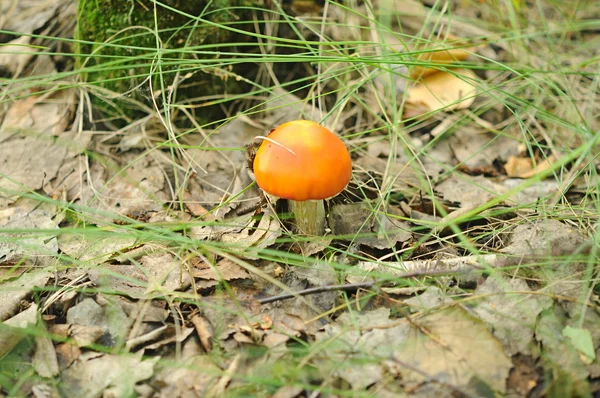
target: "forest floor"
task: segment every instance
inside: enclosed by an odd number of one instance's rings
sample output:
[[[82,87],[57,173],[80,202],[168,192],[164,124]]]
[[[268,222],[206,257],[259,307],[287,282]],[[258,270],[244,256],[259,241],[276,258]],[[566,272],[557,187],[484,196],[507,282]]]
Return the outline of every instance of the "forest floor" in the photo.
[[[337,2],[292,1],[224,10],[252,16],[252,21],[206,22],[219,11],[210,1],[199,17],[149,0],[131,2],[131,12],[150,12],[157,21],[173,12],[190,20],[179,28],[190,40],[172,40],[171,31],[135,25],[112,32],[101,44],[80,36],[93,26],[76,26],[78,7],[74,0],[4,0],[0,7],[0,396],[69,397],[218,397],[222,396],[319,397],[365,396],[398,397],[590,397],[600,392],[599,177],[600,109],[600,3],[596,1],[376,0]],[[299,119],[315,120],[335,132],[347,146],[353,162],[352,180],[341,194],[326,201],[327,229],[323,237],[300,234],[284,200],[263,195],[248,163],[249,148],[281,123]],[[234,31],[245,37],[234,43],[194,43],[193,31],[209,26],[219,34]],[[130,44],[140,32],[153,35],[150,47]],[[115,80],[129,85],[123,92],[113,89]]]

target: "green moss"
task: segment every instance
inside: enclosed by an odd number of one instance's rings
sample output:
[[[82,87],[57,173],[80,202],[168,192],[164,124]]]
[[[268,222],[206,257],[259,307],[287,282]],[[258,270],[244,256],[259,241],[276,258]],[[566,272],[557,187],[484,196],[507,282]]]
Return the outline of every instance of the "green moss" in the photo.
[[[239,22],[251,19],[250,11],[244,7],[257,5],[257,0],[162,0],[166,7],[158,6],[155,19],[154,4],[147,0],[80,0],[79,4],[76,37],[79,41],[77,51],[80,56],[78,63],[84,80],[104,89],[97,92],[94,101],[95,107],[114,119],[128,119],[135,118],[143,106],[152,107],[151,95],[171,86],[178,71],[181,77],[186,75],[185,84],[177,87],[177,102],[189,98],[239,93],[246,89],[240,82],[227,77],[229,71],[235,72],[243,66],[233,61],[233,66],[225,66],[221,69],[216,52],[234,51],[233,48],[210,46],[214,44],[248,42],[253,41],[251,36],[235,33],[212,24],[199,22],[198,18],[226,26],[234,22],[236,29],[252,29],[252,25]],[[206,120],[219,116],[218,106],[202,114]]]

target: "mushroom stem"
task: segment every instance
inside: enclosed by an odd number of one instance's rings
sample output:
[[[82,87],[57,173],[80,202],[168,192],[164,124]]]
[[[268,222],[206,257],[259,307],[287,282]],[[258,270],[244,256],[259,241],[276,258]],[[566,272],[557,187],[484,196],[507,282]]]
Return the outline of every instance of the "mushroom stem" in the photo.
[[[290,210],[294,215],[298,231],[302,234],[316,236],[323,236],[325,233],[325,209],[323,200],[314,200],[300,201],[288,200]]]

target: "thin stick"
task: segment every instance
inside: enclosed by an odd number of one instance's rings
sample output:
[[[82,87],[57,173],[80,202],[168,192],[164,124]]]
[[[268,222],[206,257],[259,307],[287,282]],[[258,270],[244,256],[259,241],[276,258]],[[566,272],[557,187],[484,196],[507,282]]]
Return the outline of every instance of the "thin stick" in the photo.
[[[319,293],[339,290],[344,291],[362,289],[376,288],[377,282],[373,281],[374,282],[362,282],[350,284],[332,285],[310,288],[291,293],[287,293],[275,296],[264,298],[258,300],[260,304],[265,304],[285,300],[296,297]],[[463,272],[439,271],[417,271],[396,275],[393,279],[404,279],[423,276],[439,276],[460,274]]]
[[[272,303],[272,302],[285,300],[296,297],[319,293],[339,290],[343,291],[361,289],[361,288],[366,289],[372,288],[375,284],[375,282],[365,282],[361,283],[349,284],[323,286],[305,289],[297,292],[291,293],[287,293],[275,296],[259,299],[259,303],[262,304]]]

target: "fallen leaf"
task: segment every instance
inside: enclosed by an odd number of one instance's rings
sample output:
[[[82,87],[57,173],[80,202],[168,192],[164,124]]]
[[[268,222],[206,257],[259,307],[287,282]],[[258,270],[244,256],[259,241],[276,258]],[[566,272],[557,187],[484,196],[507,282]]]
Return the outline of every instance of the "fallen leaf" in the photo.
[[[435,73],[424,78],[414,86],[410,87],[407,92],[406,102],[419,110],[423,113],[440,110],[448,111],[468,108],[473,103],[477,90],[476,85],[477,77],[471,70],[465,69],[454,69],[448,72],[441,72]]]
[[[435,375],[445,381],[476,394],[478,393],[471,384],[471,380],[475,377],[483,381],[495,390],[501,392],[505,391],[505,381],[512,366],[510,359],[503,353],[502,346],[489,332],[485,324],[470,315],[458,307],[451,307],[446,309],[432,313],[418,320],[418,325],[432,335],[426,336],[419,330],[412,328],[406,339],[394,353],[396,358],[425,372],[428,376]],[[397,368],[405,381],[410,385],[414,383],[421,383],[426,380],[427,376],[410,370]]]
[[[160,340],[156,341],[151,344],[143,346],[144,350],[155,350],[166,345],[173,343],[181,343],[189,336],[194,332],[194,328],[184,327],[177,327],[173,325],[167,325],[162,334]]]
[[[551,168],[552,164],[556,162],[555,155],[551,155],[547,158],[542,160],[538,160],[535,165],[531,158],[527,157],[510,156],[504,166],[505,171],[509,177],[524,178],[529,178],[537,175]]]
[[[212,352],[214,331],[212,325],[203,317],[199,315],[194,315],[190,320],[194,326],[194,327],[202,345],[206,352]]]
[[[242,254],[245,258],[254,259],[258,258],[257,252],[274,244],[282,232],[281,223],[277,216],[273,214],[272,210],[266,209],[263,213],[257,225],[253,222],[247,225],[247,227],[238,233],[224,234],[221,238],[222,243],[227,244],[229,249]]]
[[[30,36],[21,36],[5,44],[0,45],[0,67],[6,68],[14,76],[20,75],[26,65],[33,57],[38,49],[33,46],[30,46],[31,38]]]
[[[134,302],[129,301],[123,297],[119,297],[119,303],[127,315],[133,319],[138,320],[141,318],[141,321],[150,323],[154,322],[164,324],[169,315],[169,311],[162,306],[158,304],[160,302],[154,301],[138,300]]]
[[[81,263],[90,262],[93,264],[101,264],[115,257],[134,248],[137,241],[136,237],[126,233],[121,233],[117,228],[116,232],[106,236],[67,235],[69,234],[60,235],[58,241],[58,245],[62,253],[67,255]]]
[[[58,243],[56,237],[49,234],[33,233],[37,230],[59,230],[57,223],[53,218],[53,215],[42,209],[37,209],[32,211],[28,211],[21,207],[12,207],[0,211],[0,229],[9,230],[19,230],[32,231],[29,233],[25,232],[11,233],[2,233],[3,238],[0,242],[0,264],[14,264],[20,262],[36,265],[47,265],[52,264],[56,261],[56,257],[58,250]]]
[[[4,281],[0,284],[0,321],[3,321],[13,316],[18,311],[21,300],[25,299],[32,292],[34,288],[40,288],[45,286],[52,274],[50,270],[42,269],[37,269],[24,273],[12,280]]]
[[[427,63],[435,64],[435,66],[413,66],[410,70],[410,77],[413,79],[421,79],[436,73],[440,73],[440,65],[450,65],[467,59],[471,54],[475,52],[476,48],[472,46],[467,46],[468,42],[466,40],[462,40],[448,34],[444,41],[430,45],[420,46],[415,50],[420,52],[416,57],[417,60]]]
[[[24,192],[39,190],[47,182],[55,178],[64,162],[74,157],[85,148],[75,139],[75,134],[65,133],[65,128],[70,121],[75,99],[75,90],[60,90],[49,94],[40,96],[32,95],[14,102],[8,110],[0,127],[0,196],[0,208],[6,207]]]
[[[556,193],[558,189],[558,182],[551,180],[546,180],[537,182],[526,188],[516,191],[513,189],[524,181],[516,179],[509,179],[498,182],[482,176],[471,176],[460,173],[456,173],[449,178],[445,179],[436,185],[435,189],[442,197],[445,201],[458,203],[462,208],[479,206],[487,202],[491,199],[502,197],[504,202],[511,205],[517,204],[532,203]],[[507,195],[510,191],[511,195]]]
[[[59,387],[62,396],[78,398],[123,397],[134,396],[136,383],[148,379],[152,376],[155,365],[160,358],[158,355],[150,359],[142,360],[142,353],[134,355],[123,355],[101,354],[93,352],[85,353],[68,368],[62,372]]]
[[[246,279],[250,278],[250,274],[246,270],[230,260],[226,259],[222,259],[217,262],[214,267],[208,266],[203,269],[198,269],[196,268],[192,269],[192,276],[196,278],[219,281],[228,281],[236,279]]]
[[[59,90],[40,95],[32,93],[28,96],[13,102],[4,117],[0,126],[0,142],[5,141],[1,146],[7,145],[6,139],[17,133],[23,134],[20,138],[33,138],[30,143],[37,142],[38,149],[30,149],[25,153],[35,155],[32,160],[37,160],[44,153],[39,151],[46,146],[50,147],[57,146],[64,148],[77,148],[78,144],[67,139],[55,143],[53,137],[60,137],[65,134],[65,130],[71,118],[75,103],[75,90]]]
[[[215,364],[211,360],[211,358],[205,355],[197,355],[190,358],[173,362],[169,365],[163,368],[156,376],[157,385],[160,390],[157,396],[161,398],[178,397],[192,398],[193,397],[203,397],[219,378],[223,371]]]
[[[101,337],[104,332],[104,328],[96,326],[89,326],[74,324],[55,324],[50,327],[50,331],[55,335],[65,339],[71,339],[69,343],[73,346],[82,347],[88,346],[93,344]]]
[[[568,325],[562,331],[563,336],[569,339],[571,343],[580,354],[580,358],[582,362],[589,365],[594,361],[596,357],[594,345],[590,331],[586,329],[580,328],[575,328]]]
[[[363,202],[355,204],[346,204],[334,205],[331,210],[329,216],[329,224],[334,235],[342,235],[344,240],[350,240],[355,243],[372,247],[379,249],[387,249],[392,248],[399,242],[404,242],[409,241],[412,237],[409,224],[402,221],[396,216],[400,216],[399,210],[389,207],[386,213],[382,214],[367,203]]]
[[[508,245],[501,250],[504,253],[524,258],[529,258],[535,261],[540,258],[549,257],[558,257],[565,256],[577,252],[586,241],[586,237],[574,226],[552,219],[540,219],[517,225],[512,231]]]
[[[191,279],[188,273],[182,267],[181,261],[177,260],[171,253],[157,253],[143,256],[139,261],[133,264],[107,264],[99,268],[90,269],[88,273],[91,280],[99,286],[109,287],[134,298],[141,298],[158,293],[169,293],[186,289],[191,284]]]
[[[37,313],[38,309],[37,305],[32,304],[29,308],[16,315],[0,324],[0,359],[9,352],[28,334],[25,329],[35,326],[37,322]]]
[[[103,299],[101,295],[96,295],[97,299],[105,301],[101,305],[91,298],[86,298],[73,307],[69,308],[66,315],[67,323],[92,327],[100,327],[107,335],[102,343],[107,346],[113,346],[116,342],[125,340],[132,322],[119,306],[110,301]]]
[[[505,353],[510,357],[519,353],[525,355],[529,354],[530,345],[533,340],[538,315],[545,309],[551,306],[553,302],[550,297],[532,294],[526,294],[531,291],[524,279],[512,279],[506,280],[498,276],[489,276],[483,284],[479,285],[473,295],[482,298],[470,303],[471,310],[488,324],[491,331],[503,344]]]
[[[0,2],[0,22],[2,22],[2,29],[5,30],[31,34],[36,30],[43,27],[53,16],[61,5],[62,0],[20,0],[16,2]]]
[[[575,348],[570,342],[570,338],[563,335],[564,327],[563,320],[566,318],[556,308],[543,311],[535,331],[536,340],[542,345],[544,349],[541,357],[546,369],[556,371],[556,378],[562,382],[558,385],[552,383],[549,393],[553,396],[591,396],[587,379],[589,376],[589,371],[581,360],[579,354]],[[551,394],[558,391],[559,395]]]
[[[445,140],[439,142],[433,150],[429,152],[429,156],[435,157],[438,161],[442,161],[439,152],[443,151],[451,156],[444,162],[451,163],[458,161],[461,165],[471,168],[489,168],[495,170],[494,161],[503,161],[519,151],[518,147],[519,141],[507,135],[502,135],[487,133],[481,133],[478,129],[465,126],[455,131]]]
[[[150,211],[162,211],[163,203],[167,200],[167,196],[163,190],[166,181],[164,172],[158,161],[154,160],[150,155],[141,157],[135,152],[123,154],[119,157],[119,165],[113,165],[120,170],[115,176],[111,171],[99,166],[94,180],[87,182],[95,186],[91,196],[82,199],[80,204],[97,209],[89,220],[96,224],[102,224],[107,220],[103,220],[98,210],[123,215],[142,213]],[[110,215],[109,223],[112,224],[113,219]]]
[[[404,301],[404,303],[416,311],[421,311],[427,309],[439,308],[445,304],[450,304],[453,300],[448,297],[442,290],[434,286],[429,286],[424,292],[418,294],[411,298]]]
[[[513,359],[514,368],[511,371],[507,383],[507,393],[511,395],[516,394],[516,396],[530,396],[529,392],[538,385],[540,379],[543,379],[543,375],[538,374],[536,361],[532,356],[516,355]]]
[[[407,322],[400,323],[389,319],[389,310],[385,309],[363,313],[358,316],[348,317],[340,317],[337,322],[326,326],[324,332],[318,333],[317,338],[325,347],[323,354],[328,358],[335,358],[335,372],[342,378],[350,383],[355,390],[360,390],[383,379],[384,375],[394,374],[402,378],[405,389],[410,391],[434,378],[479,397],[480,383],[486,383],[489,388],[501,392],[505,391],[505,381],[512,366],[510,359],[503,353],[501,345],[489,332],[483,323],[459,307],[449,307],[412,320],[418,328]],[[326,363],[319,363],[319,368],[326,372]],[[477,385],[473,384],[473,380],[478,380]]]
[[[46,335],[38,335],[35,339],[35,352],[32,361],[33,367],[40,376],[47,378],[55,376],[59,374],[59,368],[57,356],[52,339]]]
[[[241,149],[252,141],[255,136],[265,134],[264,132],[236,117],[207,136],[194,135],[195,137],[190,136],[187,143],[194,148],[186,150],[185,162],[183,166],[196,172],[193,180],[186,187],[190,194],[186,201],[192,203],[197,203],[207,209],[218,207],[211,215],[222,220],[234,209],[247,201],[256,199],[258,195],[256,188],[247,189],[252,181],[247,171],[245,151]],[[223,151],[218,148],[241,148],[234,151]]]
[[[56,348],[56,352],[59,365],[61,371],[71,366],[71,364],[81,356],[82,352],[79,346],[67,343],[61,343]]]

